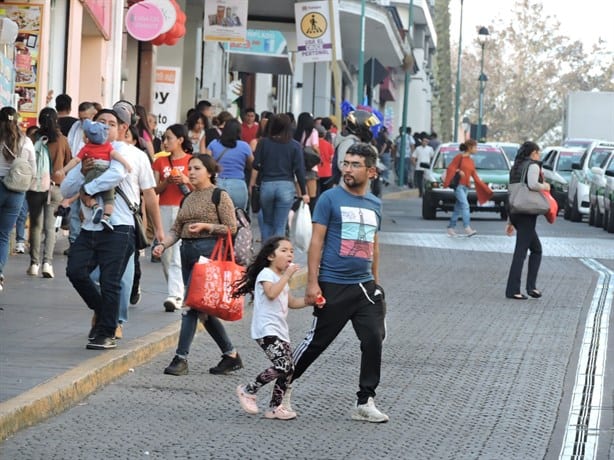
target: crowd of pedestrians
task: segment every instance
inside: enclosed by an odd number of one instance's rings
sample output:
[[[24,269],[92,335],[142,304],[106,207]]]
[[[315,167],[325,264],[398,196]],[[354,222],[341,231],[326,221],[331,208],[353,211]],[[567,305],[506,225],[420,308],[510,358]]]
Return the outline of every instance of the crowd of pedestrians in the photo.
[[[236,208],[248,210],[251,196],[259,189],[259,221],[261,249],[234,288],[234,296],[252,295],[254,304],[251,334],[273,365],[235,391],[242,409],[251,414],[258,413],[256,394],[265,383],[276,382],[265,417],[287,420],[297,417],[289,402],[293,385],[350,321],[360,342],[362,356],[353,419],[376,423],[387,422],[389,417],[374,405],[380,378],[382,344],[385,337],[385,296],[378,277],[379,254],[378,235],[383,211],[374,182],[390,183],[393,170],[402,184],[422,190],[423,172],[421,164],[430,162],[438,141],[435,133],[412,136],[410,127],[393,140],[386,129],[373,130],[381,122],[371,113],[362,109],[349,113],[340,129],[333,117],[315,117],[309,113],[270,113],[257,114],[252,107],[244,110],[240,119],[225,111],[215,114],[210,103],[201,101],[186,113],[185,119],[158,132],[155,115],[122,99],[108,109],[91,102],[79,103],[78,118],[70,117],[72,98],[62,94],[56,98],[56,108],[46,107],[39,114],[38,125],[22,135],[15,110],[6,107],[0,110],[0,177],[6,176],[16,157],[26,158],[32,170],[32,184],[27,192],[13,192],[0,182],[0,290],[5,289],[4,268],[8,260],[10,233],[16,229],[16,253],[30,255],[27,275],[54,278],[53,258],[58,214],[64,217],[63,227],[70,233],[65,275],[92,314],[86,348],[104,350],[116,347],[128,320],[128,305],[140,301],[140,260],[143,252],[137,245],[138,222],[149,228],[152,258],[159,258],[167,292],[160,302],[165,312],[181,311],[182,318],[177,349],[164,374],[179,376],[188,374],[188,356],[199,320],[219,348],[223,359],[209,370],[213,375],[239,371],[244,365],[221,320],[183,305],[195,265],[201,256],[209,257],[219,236],[237,232]],[[290,210],[300,201],[310,206],[313,224],[308,256],[307,287],[303,298],[292,297],[287,284],[299,267],[293,263],[294,249],[287,235]],[[531,252],[527,290],[534,298],[542,295],[535,285],[541,250],[532,219],[512,214],[508,234],[514,225],[518,232],[517,248],[506,294],[510,298],[525,298],[519,291],[521,262],[530,248]],[[460,216],[468,235],[473,234],[465,204],[469,177],[478,180],[470,157],[476,144],[466,141],[454,167],[462,173],[457,192],[458,205],[448,228],[451,234]],[[313,307],[313,323],[304,340],[292,352],[286,319],[289,308],[300,308]],[[306,164],[307,153],[319,157],[319,162]],[[532,160],[537,146],[529,145],[526,156]],[[213,201],[215,187],[222,188],[218,202]]]

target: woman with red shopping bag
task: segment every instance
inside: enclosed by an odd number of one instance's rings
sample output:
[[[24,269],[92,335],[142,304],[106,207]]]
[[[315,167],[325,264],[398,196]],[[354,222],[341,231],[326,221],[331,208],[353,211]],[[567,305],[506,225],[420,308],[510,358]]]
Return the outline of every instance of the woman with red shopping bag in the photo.
[[[159,256],[169,247],[181,239],[181,258],[183,282],[187,289],[190,284],[193,268],[201,256],[210,257],[219,236],[236,233],[237,227],[234,206],[230,196],[225,191],[221,191],[219,205],[214,204],[213,196],[218,165],[211,156],[203,154],[194,154],[188,164],[188,176],[194,191],[185,198],[177,214],[175,223],[162,242],[153,249],[154,255]],[[164,370],[164,374],[177,375],[184,375],[188,373],[187,356],[196,331],[197,323],[200,318],[205,328],[222,351],[222,359],[217,366],[208,369],[213,374],[225,374],[242,368],[242,362],[227,334],[221,321],[217,317],[205,314],[193,309],[184,308],[182,314],[182,322],[176,354],[169,366]]]

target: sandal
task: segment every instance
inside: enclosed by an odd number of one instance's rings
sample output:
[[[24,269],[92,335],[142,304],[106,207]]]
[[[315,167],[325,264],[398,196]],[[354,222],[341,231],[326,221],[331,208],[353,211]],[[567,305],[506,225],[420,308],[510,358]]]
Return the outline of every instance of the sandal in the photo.
[[[517,300],[525,300],[529,298],[523,294],[519,293],[518,293],[511,296],[506,296],[507,298]]]
[[[528,295],[534,298],[539,298],[543,295],[542,294],[539,290],[535,289],[531,289],[533,290],[527,291]]]

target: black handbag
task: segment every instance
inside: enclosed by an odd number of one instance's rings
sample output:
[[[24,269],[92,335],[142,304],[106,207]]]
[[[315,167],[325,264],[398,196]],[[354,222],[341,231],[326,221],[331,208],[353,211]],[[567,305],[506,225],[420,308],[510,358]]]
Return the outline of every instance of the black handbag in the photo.
[[[461,160],[459,164],[459,167],[452,179],[449,185],[450,188],[454,190],[457,188],[460,182],[461,176],[460,172],[460,168],[462,164],[462,157]]]
[[[143,223],[142,217],[138,206],[130,202],[130,201],[121,188],[117,187],[116,186],[115,190],[126,203],[128,207],[132,213],[134,217],[135,239],[135,250],[141,250],[147,248],[150,244],[147,237],[146,233],[146,229]]]
[[[320,157],[312,147],[306,146],[303,149],[304,162],[306,170],[309,171],[315,166],[320,164]]]

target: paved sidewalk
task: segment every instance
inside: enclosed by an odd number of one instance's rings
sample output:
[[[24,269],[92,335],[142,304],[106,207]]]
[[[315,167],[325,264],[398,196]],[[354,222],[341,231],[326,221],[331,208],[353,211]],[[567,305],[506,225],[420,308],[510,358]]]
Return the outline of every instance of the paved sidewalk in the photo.
[[[142,277],[142,301],[129,309],[129,321],[124,327],[124,339],[120,341],[117,349],[108,351],[94,351],[85,349],[92,313],[85,305],[65,276],[66,257],[61,254],[68,244],[65,235],[58,235],[54,264],[55,278],[30,277],[25,274],[29,264],[29,255],[11,255],[5,270],[6,281],[4,291],[0,296],[0,442],[12,433],[71,407],[97,389],[150,359],[157,354],[176,345],[180,322],[180,312],[166,313],[162,305],[166,293],[161,264],[150,263],[149,255],[141,257]],[[403,199],[417,194],[417,190],[408,190],[392,185],[385,189],[387,199]],[[294,287],[303,285],[306,281],[306,256],[298,253],[297,260],[304,268],[295,276]]]

